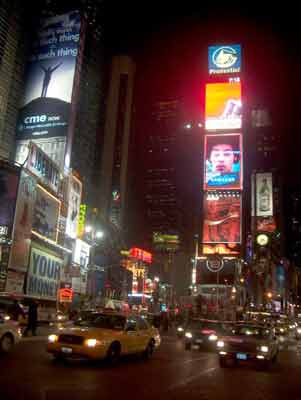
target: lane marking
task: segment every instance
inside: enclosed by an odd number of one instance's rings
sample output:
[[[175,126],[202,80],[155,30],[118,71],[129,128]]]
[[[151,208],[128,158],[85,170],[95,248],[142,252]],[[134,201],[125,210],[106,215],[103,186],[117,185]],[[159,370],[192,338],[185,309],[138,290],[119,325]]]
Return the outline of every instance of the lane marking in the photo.
[[[217,369],[217,367],[211,367],[197,374],[181,380],[177,383],[170,386],[169,387],[167,390],[167,391],[171,391],[187,385],[188,384],[197,379],[203,375],[207,374]]]

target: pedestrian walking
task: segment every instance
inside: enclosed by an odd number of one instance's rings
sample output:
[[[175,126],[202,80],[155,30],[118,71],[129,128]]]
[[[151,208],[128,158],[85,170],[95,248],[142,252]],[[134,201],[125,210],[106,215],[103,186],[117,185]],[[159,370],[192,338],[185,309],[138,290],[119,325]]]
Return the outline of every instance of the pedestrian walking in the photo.
[[[28,319],[27,326],[24,332],[24,336],[26,336],[28,335],[28,331],[30,331],[32,332],[32,336],[36,336],[37,323],[38,319],[38,304],[34,301],[33,301],[29,304],[28,315]]]

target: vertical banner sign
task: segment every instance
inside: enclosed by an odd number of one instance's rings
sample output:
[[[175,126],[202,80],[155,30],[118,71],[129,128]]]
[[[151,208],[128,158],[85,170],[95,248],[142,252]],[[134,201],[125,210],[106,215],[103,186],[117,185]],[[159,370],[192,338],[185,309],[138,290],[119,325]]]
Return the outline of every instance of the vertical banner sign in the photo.
[[[13,270],[27,272],[30,245],[32,225],[33,213],[36,196],[36,182],[34,178],[23,170],[21,174],[19,187],[16,208],[14,224],[13,238],[9,262],[9,268]]]
[[[59,258],[51,254],[46,251],[33,247],[32,247],[31,251],[29,268],[28,273],[27,279],[26,294],[36,297],[40,297],[53,300],[56,300],[59,287],[60,279],[60,273],[62,266],[63,261]]]
[[[69,195],[68,202],[68,212],[66,226],[66,234],[70,237],[74,239],[76,238],[79,218],[81,198],[82,194],[82,182],[73,175],[70,175],[69,182],[68,197]]]
[[[17,129],[17,140],[57,137],[66,136],[68,127],[73,85],[80,39],[80,16],[79,12],[75,11],[41,20],[40,27],[33,45],[26,70],[25,85],[25,94],[19,114]]]
[[[257,173],[256,176],[256,215],[260,217],[264,217],[273,216],[273,190],[272,177],[272,173]]]
[[[36,199],[33,218],[32,229],[33,232],[45,238],[57,243],[58,229],[58,223],[60,211],[60,201],[40,186],[37,186],[36,195]]]
[[[85,222],[86,218],[87,206],[86,204],[81,204],[80,207],[78,223],[77,234],[78,237],[81,238],[83,237],[85,229]]]

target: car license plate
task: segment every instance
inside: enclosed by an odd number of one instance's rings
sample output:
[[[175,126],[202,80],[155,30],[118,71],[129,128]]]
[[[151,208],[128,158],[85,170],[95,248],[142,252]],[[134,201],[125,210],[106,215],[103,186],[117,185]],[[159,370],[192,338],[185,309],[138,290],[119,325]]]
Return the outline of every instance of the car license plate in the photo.
[[[247,360],[247,355],[242,353],[237,353],[236,356],[237,359],[242,360]]]
[[[195,342],[199,344],[203,343],[203,340],[201,339],[196,339],[196,341]]]
[[[62,349],[61,349],[63,353],[71,354],[72,352],[72,348],[62,347]]]

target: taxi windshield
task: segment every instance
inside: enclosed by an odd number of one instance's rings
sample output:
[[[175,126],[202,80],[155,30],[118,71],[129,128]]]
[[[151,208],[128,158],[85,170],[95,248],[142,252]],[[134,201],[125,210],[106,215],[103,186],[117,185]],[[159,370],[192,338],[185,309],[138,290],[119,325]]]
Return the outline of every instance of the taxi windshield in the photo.
[[[86,326],[90,327],[106,329],[115,330],[123,330],[125,326],[126,320],[126,318],[120,315],[97,314],[91,314],[88,318],[82,319],[78,319],[75,323],[76,326]]]
[[[265,337],[269,336],[270,334],[270,330],[265,328],[250,326],[237,326],[239,327],[234,327],[232,330],[232,334],[235,335],[246,336]]]

